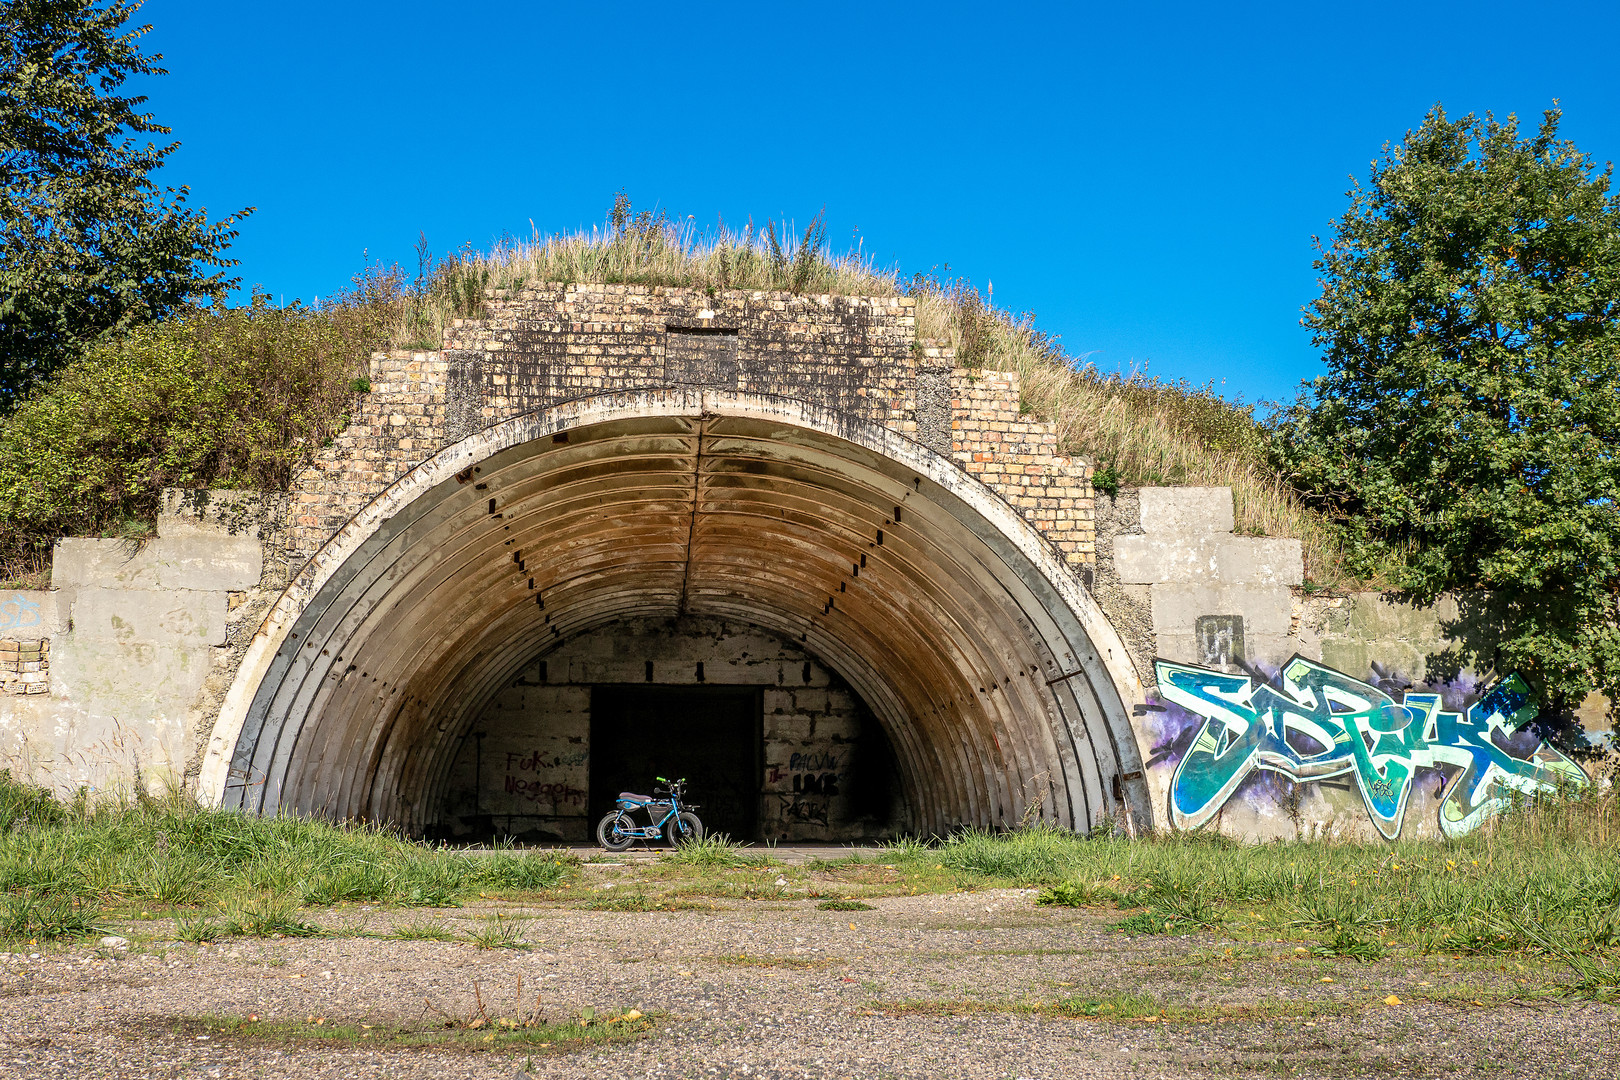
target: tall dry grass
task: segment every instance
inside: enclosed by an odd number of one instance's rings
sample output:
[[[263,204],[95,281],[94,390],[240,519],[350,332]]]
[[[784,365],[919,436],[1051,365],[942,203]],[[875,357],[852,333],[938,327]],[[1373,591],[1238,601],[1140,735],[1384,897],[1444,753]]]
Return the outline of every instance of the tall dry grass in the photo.
[[[923,278],[916,283],[918,335],[949,343],[966,366],[1019,372],[1024,408],[1055,425],[1061,450],[1097,465],[1099,491],[1121,486],[1177,485],[1230,487],[1233,491],[1236,530],[1249,535],[1299,538],[1302,542],[1307,580],[1324,585],[1347,585],[1339,543],[1326,521],[1299,499],[1268,461],[1269,434],[1255,418],[1251,407],[1224,398],[1212,387],[1160,379],[1138,372],[1126,375],[1075,362],[1027,316],[1017,317],[987,305],[973,287]]]
[[[417,279],[399,294],[391,327],[396,348],[439,348],[444,329],[453,319],[477,316],[483,309],[486,290],[517,290],[529,285],[567,283],[633,284],[690,288],[714,293],[724,290],[769,290],[799,294],[896,295],[901,291],[896,273],[878,268],[862,251],[833,256],[826,246],[824,221],[819,214],[800,235],[772,222],[758,229],[751,221],[741,228],[700,229],[692,219],[674,220],[661,211],[635,211],[621,193],[606,223],[578,233],[501,239],[486,253],[468,249],[437,259],[419,243]]]
[[[802,233],[774,223],[705,229],[659,212],[636,211],[621,193],[605,223],[579,233],[502,240],[486,253],[465,249],[439,259],[419,244],[415,279],[398,267],[370,267],[355,279],[354,287],[316,311],[256,312],[256,318],[221,312],[187,321],[200,329],[293,320],[300,325],[328,324],[329,335],[406,349],[437,349],[454,320],[482,315],[489,290],[517,290],[529,285],[584,282],[683,287],[715,293],[725,290],[779,290],[798,294],[911,295],[917,300],[917,336],[950,344],[967,367],[1019,372],[1026,410],[1055,425],[1063,451],[1096,464],[1098,489],[1156,484],[1229,486],[1234,494],[1237,528],[1247,534],[1300,538],[1304,544],[1307,579],[1325,585],[1347,585],[1332,532],[1267,463],[1267,435],[1248,407],[1224,399],[1211,387],[1108,372],[1072,360],[1030,319],[993,308],[970,286],[924,274],[904,281],[895,270],[880,267],[860,249],[840,255],[830,252],[820,215]],[[282,442],[265,450],[284,465],[306,456],[343,422],[348,397],[342,392],[323,396],[331,416],[256,412],[257,403],[244,396],[240,415],[205,418],[191,441],[229,443],[233,432],[252,430]],[[0,526],[21,538],[7,547],[0,576],[27,583],[43,576],[45,555],[61,527],[8,512]],[[0,430],[0,447],[14,442],[29,425],[23,421],[65,393],[51,385]],[[272,348],[250,350],[280,369],[301,370],[309,364],[278,340]],[[245,482],[249,474],[224,462],[214,473],[198,472],[189,482]],[[184,368],[193,379],[213,385],[201,347]],[[136,473],[157,472],[130,458]],[[270,480],[281,481],[291,472],[282,467]],[[346,391],[348,374],[332,385]],[[63,472],[79,484],[78,469]]]

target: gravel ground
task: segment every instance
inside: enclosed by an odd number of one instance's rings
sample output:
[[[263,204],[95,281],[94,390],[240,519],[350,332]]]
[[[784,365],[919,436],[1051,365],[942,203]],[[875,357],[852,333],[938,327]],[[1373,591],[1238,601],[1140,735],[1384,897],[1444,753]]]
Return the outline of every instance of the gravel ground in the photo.
[[[819,911],[810,903],[716,902],[713,910],[626,913],[490,904],[434,913],[344,909],[323,920],[351,934],[430,920],[465,935],[496,911],[524,916],[526,949],[479,949],[470,944],[345,936],[317,939],[231,940],[212,946],[139,942],[125,949],[55,949],[0,957],[0,1075],[32,1078],[169,1077],[556,1077],[937,1077],[970,1078],[1310,1076],[1620,1077],[1620,1029],[1613,1006],[1508,999],[1525,973],[1511,960],[1458,964],[1447,959],[1390,959],[1370,966],[1300,956],[1287,944],[1241,945],[1219,937],[1129,938],[1108,928],[1118,914],[1035,907],[1026,890],[883,898],[868,912]],[[199,1037],[176,1022],[205,1014],[417,1025],[474,1015],[474,984],[493,1014],[513,1015],[519,977],[529,1005],[538,986],[547,1018],[571,1019],[586,1007],[661,1013],[653,1031],[638,1042],[569,1051],[475,1051]],[[1116,1022],[972,1008],[1122,992],[1150,992],[1166,1003],[1203,1007],[1209,1019],[1193,1022]],[[1281,1018],[1265,1012],[1310,1003],[1357,1006],[1348,1012]]]

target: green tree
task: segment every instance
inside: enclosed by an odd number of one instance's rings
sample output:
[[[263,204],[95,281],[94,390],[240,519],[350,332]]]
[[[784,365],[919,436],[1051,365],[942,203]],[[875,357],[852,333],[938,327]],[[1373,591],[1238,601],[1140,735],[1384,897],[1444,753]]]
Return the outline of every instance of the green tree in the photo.
[[[1464,659],[1480,670],[1521,670],[1542,695],[1543,717],[1566,721],[1592,687],[1620,703],[1620,507],[1620,196],[1610,195],[1610,171],[1558,136],[1559,110],[1549,110],[1535,136],[1521,139],[1515,117],[1449,120],[1438,106],[1398,147],[1386,147],[1365,185],[1355,186],[1330,243],[1318,242],[1321,293],[1304,318],[1329,368],[1280,424],[1279,453],[1298,485],[1341,524],[1354,569],[1384,568],[1410,596],[1426,602],[1449,590],[1463,594]]]
[[[147,99],[121,92],[130,77],[166,74],[159,54],[143,55],[137,40],[151,28],[124,29],[140,0],[0,0],[0,415],[13,409],[21,396],[62,365],[111,333],[162,318],[183,305],[222,293],[239,283],[223,275],[236,262],[223,256],[248,208],[217,223],[187,204],[188,188],[158,187],[152,175],[179,144],[156,145],[142,137],[171,133],[141,109]]]

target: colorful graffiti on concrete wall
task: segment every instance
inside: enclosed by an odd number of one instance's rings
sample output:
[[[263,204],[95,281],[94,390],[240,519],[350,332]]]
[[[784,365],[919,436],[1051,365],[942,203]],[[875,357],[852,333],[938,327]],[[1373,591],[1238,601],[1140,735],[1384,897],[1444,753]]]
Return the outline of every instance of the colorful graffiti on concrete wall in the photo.
[[[1461,836],[1510,804],[1514,796],[1587,783],[1585,771],[1542,739],[1528,745],[1522,727],[1537,715],[1527,685],[1513,674],[1487,687],[1465,712],[1445,711],[1440,694],[1406,691],[1399,702],[1377,687],[1296,655],[1282,667],[1277,687],[1248,677],[1161,660],[1154,664],[1161,695],[1202,718],[1202,725],[1174,771],[1169,797],[1172,820],[1179,829],[1195,829],[1210,821],[1252,772],[1266,769],[1299,783],[1353,774],[1371,821],[1386,839],[1399,836],[1415,775],[1418,769],[1449,766],[1439,813],[1440,830],[1447,836]]]

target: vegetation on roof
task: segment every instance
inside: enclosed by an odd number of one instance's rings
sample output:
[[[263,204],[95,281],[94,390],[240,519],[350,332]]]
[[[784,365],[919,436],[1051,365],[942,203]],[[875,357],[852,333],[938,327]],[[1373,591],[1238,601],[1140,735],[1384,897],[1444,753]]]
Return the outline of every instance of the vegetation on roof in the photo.
[[[1223,399],[1212,387],[1109,372],[1075,361],[1029,317],[994,309],[971,285],[930,274],[904,279],[859,252],[830,253],[819,216],[800,234],[776,226],[702,229],[659,212],[635,211],[622,193],[605,224],[582,233],[502,241],[486,252],[464,250],[438,259],[421,243],[414,278],[398,267],[371,266],[343,293],[315,307],[270,305],[262,296],[242,308],[198,307],[94,347],[18,407],[0,429],[0,574],[16,584],[41,580],[52,545],[60,535],[137,535],[152,523],[163,486],[200,486],[287,489],[297,469],[344,426],[374,349],[437,349],[453,320],[481,315],[488,290],[513,290],[544,283],[619,283],[701,289],[916,297],[918,336],[951,345],[965,367],[1019,372],[1025,409],[1056,426],[1062,452],[1096,464],[1100,491],[1150,484],[1230,485],[1240,532],[1302,538],[1310,579],[1336,581],[1338,560],[1332,536],[1268,464],[1269,435],[1246,406]]]

